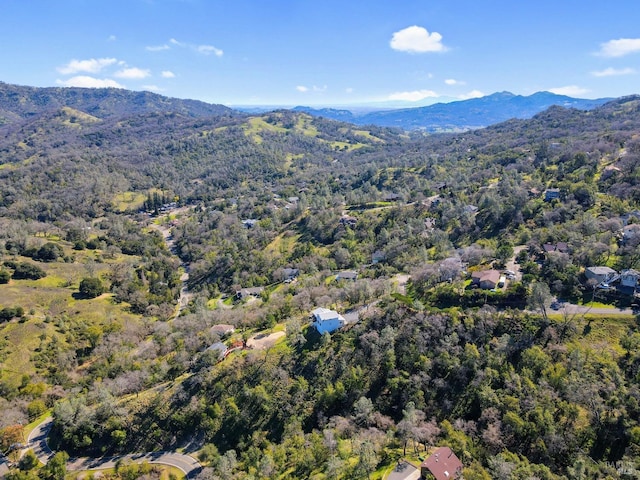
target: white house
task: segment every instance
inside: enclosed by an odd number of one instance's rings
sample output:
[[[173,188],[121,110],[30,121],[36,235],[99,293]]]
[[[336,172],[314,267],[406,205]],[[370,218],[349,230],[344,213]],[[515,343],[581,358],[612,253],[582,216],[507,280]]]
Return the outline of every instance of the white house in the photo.
[[[321,334],[328,331],[330,333],[344,326],[346,322],[344,318],[338,312],[320,307],[312,311],[311,314],[313,318],[313,325],[317,330]]]

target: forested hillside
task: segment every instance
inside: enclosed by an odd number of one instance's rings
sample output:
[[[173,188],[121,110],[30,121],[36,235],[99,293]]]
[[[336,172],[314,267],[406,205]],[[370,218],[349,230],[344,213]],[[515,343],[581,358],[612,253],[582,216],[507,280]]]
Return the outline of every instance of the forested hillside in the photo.
[[[25,424],[50,411],[54,418],[50,444],[75,456],[170,450],[189,444],[204,466],[200,478],[380,478],[402,457],[418,463],[433,446],[449,446],[462,461],[466,479],[635,478],[640,444],[638,369],[640,346],[634,288],[622,283],[640,266],[640,185],[640,97],[620,98],[588,112],[554,106],[529,120],[514,120],[467,133],[429,135],[337,122],[286,110],[248,117],[231,111],[116,90],[32,89],[2,85],[0,140],[0,362],[0,442],[6,452]],[[317,306],[344,314],[343,328],[320,335],[309,319]],[[10,478],[38,478],[38,467],[25,465]],[[614,273],[602,280],[594,275],[606,270]],[[485,287],[493,272],[501,278]]]

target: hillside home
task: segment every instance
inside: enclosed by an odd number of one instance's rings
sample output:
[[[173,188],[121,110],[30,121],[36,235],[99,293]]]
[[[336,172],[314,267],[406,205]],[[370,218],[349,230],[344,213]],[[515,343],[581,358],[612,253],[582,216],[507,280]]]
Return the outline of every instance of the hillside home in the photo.
[[[336,276],[336,280],[338,281],[343,280],[356,281],[357,279],[357,272],[353,271],[341,271],[343,272],[339,272]]]
[[[450,480],[462,478],[462,474],[463,466],[461,462],[452,450],[448,447],[438,447],[432,455],[427,458],[421,465],[422,478],[429,480]]]
[[[384,196],[384,200],[388,202],[390,202],[397,201],[401,199],[401,197],[399,194],[395,193],[389,193]]]
[[[386,260],[386,256],[384,252],[380,251],[377,251],[372,254],[372,264],[377,264],[382,262]]]
[[[258,222],[258,220],[256,219],[245,219],[247,220],[243,220],[242,223],[245,228],[253,228]]]
[[[593,267],[589,267],[585,269],[585,275],[588,280],[592,279],[599,284],[608,282],[618,273],[610,267],[604,266],[595,266]]]
[[[313,321],[313,325],[317,330],[321,334],[328,331],[330,333],[344,326],[346,322],[344,318],[338,312],[320,307],[312,311],[311,314]]]
[[[253,297],[259,298],[264,290],[264,287],[252,287],[250,288],[243,288],[237,291],[235,295],[238,300],[241,300],[252,296]]]
[[[286,283],[290,283],[296,279],[298,277],[299,273],[299,269],[293,268],[284,268],[283,271],[284,282]]]
[[[628,269],[621,272],[620,277],[620,285],[623,287],[636,288],[639,282],[640,276],[640,272],[632,269]]]
[[[221,337],[234,333],[235,329],[236,328],[232,325],[226,324],[219,324],[212,326],[210,329],[211,332],[216,334],[220,336]]]
[[[549,202],[555,199],[559,199],[560,197],[560,189],[558,188],[551,188],[544,191],[544,201]]]
[[[210,351],[217,352],[218,360],[220,360],[224,359],[228,351],[228,348],[224,343],[220,342],[216,342],[208,347],[206,351]]]
[[[543,249],[545,253],[556,252],[564,253],[568,253],[569,252],[569,248],[567,243],[565,242],[558,242],[554,244],[552,243],[546,243],[543,245]]]
[[[483,271],[479,271],[473,272],[471,277],[473,285],[477,285],[480,289],[495,289],[499,282],[501,277],[500,271],[496,270],[487,270]]]
[[[340,224],[344,226],[348,226],[352,227],[356,226],[357,222],[357,218],[356,218],[352,216],[344,215],[346,216],[342,216],[340,220]]]

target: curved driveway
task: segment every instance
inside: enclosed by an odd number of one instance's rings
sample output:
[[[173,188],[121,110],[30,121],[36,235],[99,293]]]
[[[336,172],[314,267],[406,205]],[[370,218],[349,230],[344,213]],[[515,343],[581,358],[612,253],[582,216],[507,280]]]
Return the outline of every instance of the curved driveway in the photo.
[[[66,463],[69,471],[80,471],[92,469],[101,469],[114,468],[118,461],[137,463],[145,462],[168,465],[177,468],[182,471],[187,479],[195,478],[202,469],[200,463],[191,456],[173,452],[149,452],[151,453],[123,455],[111,457],[93,458],[86,457],[80,458],[72,458]],[[44,421],[37,425],[28,436],[27,448],[31,448],[39,460],[45,464],[53,457],[54,453],[48,446],[46,439],[53,424],[53,417],[47,417]]]

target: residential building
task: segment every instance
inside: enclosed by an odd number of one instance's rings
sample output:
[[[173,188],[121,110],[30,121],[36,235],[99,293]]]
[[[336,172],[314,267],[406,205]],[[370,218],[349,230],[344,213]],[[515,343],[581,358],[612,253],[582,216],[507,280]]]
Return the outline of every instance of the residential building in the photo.
[[[558,242],[556,243],[546,243],[542,246],[545,253],[555,252],[564,253],[568,253],[569,251],[569,247],[567,243],[565,242]]]
[[[483,271],[477,271],[472,273],[472,284],[476,285],[482,289],[495,289],[500,280],[501,275],[500,271],[496,270],[485,270]]]
[[[258,220],[256,219],[245,219],[247,220],[243,220],[242,223],[245,228],[253,228],[258,222]]]
[[[356,226],[357,222],[357,218],[356,218],[352,216],[344,215],[346,216],[342,216],[340,220],[340,224],[344,226],[348,226],[352,227]]]
[[[599,284],[608,282],[618,273],[610,267],[604,266],[593,266],[585,269],[585,275],[588,280],[593,279]]]
[[[313,325],[317,330],[321,334],[328,331],[330,333],[342,327],[346,324],[346,320],[338,312],[320,307],[312,311],[311,315],[313,319]]]
[[[353,271],[341,271],[343,272],[339,272],[336,276],[336,280],[343,280],[356,281],[357,279],[357,272]]]
[[[253,287],[249,288],[243,288],[237,291],[235,295],[236,295],[236,298],[240,300],[248,297],[252,296],[257,298],[261,296],[262,292],[264,291],[264,287]]]
[[[228,348],[224,343],[220,342],[216,342],[208,347],[206,351],[213,351],[218,353],[218,360],[220,360],[224,359],[228,351]]]
[[[218,324],[211,327],[210,331],[217,334],[221,337],[234,333],[235,329],[236,328],[232,325],[226,324]]]
[[[450,480],[462,478],[462,474],[463,466],[461,462],[452,450],[448,447],[440,447],[421,464],[421,471],[423,479],[432,480]]]
[[[383,251],[377,251],[372,254],[372,264],[377,264],[382,262],[386,260],[386,255]]]
[[[620,282],[621,286],[626,287],[634,288],[635,289],[638,285],[640,278],[640,272],[632,269],[628,269],[621,272],[620,277]]]
[[[290,283],[298,277],[299,273],[299,269],[286,267],[283,270],[284,283]]]
[[[549,202],[555,199],[559,199],[560,197],[560,189],[558,188],[551,188],[544,191],[544,201]]]

